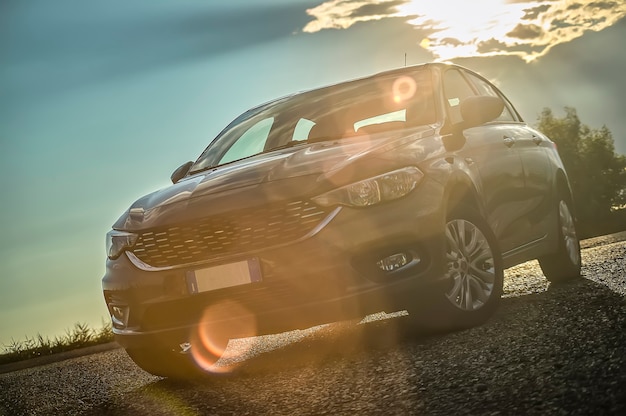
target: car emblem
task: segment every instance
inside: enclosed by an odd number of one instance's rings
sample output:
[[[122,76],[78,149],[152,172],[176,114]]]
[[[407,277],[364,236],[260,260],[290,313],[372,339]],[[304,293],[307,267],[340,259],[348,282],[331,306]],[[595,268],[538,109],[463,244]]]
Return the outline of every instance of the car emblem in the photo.
[[[191,343],[187,342],[179,344],[181,351],[178,352],[181,354],[186,354],[190,352],[191,348]]]

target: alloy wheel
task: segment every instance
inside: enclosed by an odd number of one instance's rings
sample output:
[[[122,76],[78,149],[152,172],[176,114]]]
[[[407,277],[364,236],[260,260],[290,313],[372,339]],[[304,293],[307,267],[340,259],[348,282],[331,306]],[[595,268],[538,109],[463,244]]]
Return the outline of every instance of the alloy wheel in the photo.
[[[488,240],[481,230],[472,222],[462,219],[453,219],[446,224],[446,238],[447,248],[446,252],[447,266],[447,276],[450,280],[450,287],[445,294],[448,300],[459,309],[469,312],[479,309],[486,304],[492,294],[496,280],[496,272],[494,264],[494,256]]]
[[[559,213],[562,236],[567,254],[572,264],[579,264],[580,254],[578,239],[576,233],[574,221],[566,202],[561,200],[559,204]]]

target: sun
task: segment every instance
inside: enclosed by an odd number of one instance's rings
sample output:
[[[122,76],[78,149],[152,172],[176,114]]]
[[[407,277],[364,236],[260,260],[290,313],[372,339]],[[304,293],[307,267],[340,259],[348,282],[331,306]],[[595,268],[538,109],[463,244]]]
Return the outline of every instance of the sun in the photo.
[[[436,1],[414,0],[329,0],[306,12],[314,18],[303,28],[303,32],[312,33],[326,29],[346,30],[357,23],[400,17],[416,28],[418,46],[430,52],[435,60],[445,61],[463,57],[474,57],[504,55],[517,56],[530,63],[544,55],[554,46],[576,39],[588,31],[600,31],[612,25],[626,16],[626,1],[608,1],[582,2],[578,0],[482,0],[478,2],[463,0],[440,0]]]
[[[472,56],[481,54],[480,47],[493,42],[505,43],[510,40],[508,34],[523,18],[530,3],[509,3],[504,0],[483,0],[479,3],[460,0],[452,0],[432,2],[414,1],[398,6],[399,14],[405,16],[417,16],[408,23],[425,30],[433,33],[420,42],[420,46],[431,51],[441,60],[447,60],[462,56]]]

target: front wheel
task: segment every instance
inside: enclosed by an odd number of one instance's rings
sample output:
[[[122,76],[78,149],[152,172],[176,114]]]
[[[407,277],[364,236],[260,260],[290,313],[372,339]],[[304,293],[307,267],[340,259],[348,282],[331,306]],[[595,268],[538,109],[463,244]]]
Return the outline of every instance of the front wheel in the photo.
[[[579,240],[576,233],[575,222],[568,203],[565,199],[561,198],[558,205],[558,218],[559,222],[558,235],[559,242],[558,249],[555,253],[539,258],[539,264],[544,274],[549,281],[556,283],[562,282],[580,277],[581,267],[581,257]]]
[[[446,265],[445,285],[436,289],[424,311],[420,311],[415,319],[418,325],[430,329],[441,329],[445,330],[469,328],[480,324],[487,320],[495,311],[501,298],[503,283],[503,267],[500,252],[494,235],[486,221],[477,214],[472,213],[452,214],[447,221],[445,230],[446,248]]]
[[[192,358],[187,354],[164,348],[133,348],[131,349],[126,349],[127,354],[137,365],[145,371],[157,376],[165,377],[182,380],[197,378],[202,374],[198,367],[194,364]]]
[[[211,340],[205,337],[204,342],[198,337],[192,337],[190,342],[181,343],[173,348],[160,345],[138,348],[127,348],[126,351],[130,358],[142,369],[154,375],[180,380],[192,380],[209,377],[216,374],[214,366],[223,354],[228,343],[228,338],[213,336]]]

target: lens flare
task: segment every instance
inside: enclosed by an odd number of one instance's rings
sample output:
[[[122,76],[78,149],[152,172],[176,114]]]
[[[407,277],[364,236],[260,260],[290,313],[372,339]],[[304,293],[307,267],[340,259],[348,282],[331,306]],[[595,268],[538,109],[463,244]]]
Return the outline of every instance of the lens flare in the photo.
[[[229,339],[257,336],[257,326],[255,316],[241,304],[233,301],[224,301],[212,305],[206,308],[199,323],[191,335],[190,340],[192,346],[190,352],[195,363],[204,371],[212,373],[227,373],[233,370],[233,366],[220,365],[220,358],[227,359],[231,362],[238,362],[237,358],[246,354],[248,350],[244,347],[236,350],[227,348],[229,343]]]
[[[417,89],[417,85],[414,79],[407,76],[403,76],[396,79],[393,84],[392,89],[393,98],[396,103],[398,103],[409,100],[415,95]]]

